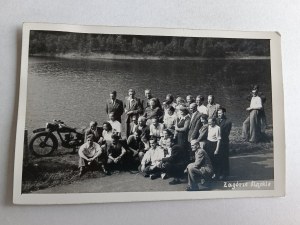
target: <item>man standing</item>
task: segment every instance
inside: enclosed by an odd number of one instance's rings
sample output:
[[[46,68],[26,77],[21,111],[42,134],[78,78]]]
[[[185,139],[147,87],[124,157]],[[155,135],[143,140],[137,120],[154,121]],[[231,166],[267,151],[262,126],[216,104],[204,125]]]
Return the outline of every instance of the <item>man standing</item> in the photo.
[[[247,141],[253,142],[254,143],[258,142],[261,138],[261,127],[260,112],[263,108],[261,99],[258,95],[258,93],[257,89],[253,89],[252,92],[252,96],[250,104],[250,106],[245,110],[249,111],[249,115],[243,124],[243,138]]]
[[[194,103],[194,99],[192,95],[188,95],[186,98],[186,107],[189,108],[190,104],[193,103]]]
[[[198,181],[210,179],[213,173],[213,170],[211,162],[209,157],[205,151],[206,150],[201,149],[199,144],[196,140],[192,140],[191,143],[191,147],[193,152],[195,152],[195,162],[189,164],[187,167],[185,171],[188,175],[188,185],[186,189],[186,191],[195,191],[199,190],[198,183]]]
[[[217,168],[215,168],[216,172],[215,170],[216,175],[219,180],[224,180],[229,174],[229,137],[232,126],[232,122],[227,119],[226,116],[226,109],[222,107],[218,109],[218,118],[217,123],[220,128],[221,132],[221,136],[220,147],[218,158]]]
[[[206,114],[206,115],[208,114],[208,110],[206,106],[204,104],[204,97],[200,95],[199,94],[196,98],[197,110],[202,114]]]
[[[115,97],[117,97],[117,93],[118,92],[114,91],[110,93],[110,98],[106,103],[106,111],[107,115],[112,112],[114,113],[115,119],[121,123],[121,117],[124,111],[123,104],[123,102]]]
[[[196,103],[191,103],[189,107],[191,118],[189,126],[188,139],[189,143],[192,139],[196,139],[199,135],[199,129],[200,129],[202,125],[201,120],[201,114],[197,111],[197,107]]]
[[[158,108],[162,109],[162,107],[158,98],[154,98],[152,94],[150,89],[146,89],[145,92],[145,98],[146,99],[142,100],[142,106],[144,111],[147,107],[151,106],[150,105],[150,100],[153,98],[154,99],[156,104],[155,103],[155,107],[160,107]]]
[[[125,102],[124,107],[125,105],[125,110],[126,120],[125,118],[126,126],[126,136],[128,137],[130,133],[130,123],[132,122],[132,118],[134,115],[138,117],[143,111],[141,103],[139,99],[135,97],[135,92],[133,89],[129,89],[128,92],[129,96],[125,98]]]
[[[174,99],[173,95],[169,94],[167,94],[166,97],[165,101],[163,102],[163,106],[164,114],[166,115],[168,110],[169,110],[170,107],[173,107],[175,110],[176,104],[174,101]]]
[[[211,118],[216,118],[217,116],[217,111],[220,106],[220,105],[215,103],[215,97],[213,95],[209,95],[208,98],[208,102],[207,106],[208,112],[208,117]]]
[[[159,177],[160,177],[162,170],[161,166],[162,162],[162,158],[164,157],[164,150],[158,146],[156,138],[154,138],[154,137],[150,139],[150,148],[145,154],[141,162],[141,172],[143,172],[144,177],[149,177],[149,175],[151,179],[155,179]]]
[[[93,142],[94,138],[94,135],[92,134],[88,134],[87,137],[86,143],[83,144],[79,149],[78,153],[80,158],[79,159],[79,170],[80,168],[79,176],[82,176],[85,171],[86,168],[92,166],[96,166],[99,164],[98,159],[101,155],[102,156],[101,159],[105,158],[104,154],[105,155],[104,151],[102,151],[102,149],[98,143]],[[106,170],[104,164],[103,160],[102,159],[101,166],[101,167],[104,173],[109,174]]]

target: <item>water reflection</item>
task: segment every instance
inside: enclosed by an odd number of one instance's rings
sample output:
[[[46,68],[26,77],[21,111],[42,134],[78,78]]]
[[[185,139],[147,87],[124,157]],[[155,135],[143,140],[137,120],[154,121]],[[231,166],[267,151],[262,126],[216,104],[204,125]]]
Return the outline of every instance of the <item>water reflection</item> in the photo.
[[[29,57],[29,64],[28,89],[27,105],[26,128],[30,130],[44,126],[45,123],[54,119],[60,119],[66,122],[71,126],[85,126],[92,120],[96,120],[100,123],[108,119],[105,113],[105,101],[111,91],[116,89],[119,99],[124,100],[129,88],[135,88],[138,98],[144,98],[144,89],[150,88],[156,97],[164,100],[166,93],[171,93],[175,96],[185,96],[189,94],[196,95],[201,94],[205,96],[213,93],[216,97],[216,102],[226,107],[228,116],[235,126],[241,126],[247,114],[245,110],[249,105],[245,98],[249,92],[251,84],[259,84],[261,91],[268,97],[265,105],[268,123],[272,123],[271,106],[271,76],[269,60],[225,60],[185,61],[171,61],[163,60],[159,61],[145,60],[84,60]]]

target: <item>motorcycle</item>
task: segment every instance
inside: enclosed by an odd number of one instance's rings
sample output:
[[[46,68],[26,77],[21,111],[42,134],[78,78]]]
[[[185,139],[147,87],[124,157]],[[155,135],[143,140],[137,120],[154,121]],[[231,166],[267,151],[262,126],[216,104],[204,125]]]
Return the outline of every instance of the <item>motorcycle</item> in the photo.
[[[53,123],[46,123],[46,127],[44,128],[35,129],[33,132],[35,135],[31,139],[29,145],[29,149],[34,155],[39,157],[43,156],[47,156],[49,155],[58,148],[58,140],[57,135],[61,142],[61,146],[68,148],[72,148],[74,154],[76,151],[76,149],[84,143],[84,128],[80,129],[70,127],[66,125],[63,121],[59,120],[53,120]],[[57,136],[52,133],[56,132]]]

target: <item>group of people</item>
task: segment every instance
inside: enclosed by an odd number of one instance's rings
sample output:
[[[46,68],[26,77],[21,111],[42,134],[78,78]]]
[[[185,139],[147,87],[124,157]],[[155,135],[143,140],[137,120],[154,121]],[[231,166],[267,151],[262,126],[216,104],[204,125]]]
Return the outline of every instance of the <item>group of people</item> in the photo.
[[[199,183],[202,184],[211,179],[224,180],[229,176],[229,137],[232,125],[231,121],[226,116],[226,109],[217,104],[213,95],[207,96],[207,105],[204,105],[205,97],[200,95],[195,98],[189,94],[186,98],[179,97],[175,99],[171,94],[167,94],[165,100],[161,103],[158,98],[153,96],[150,89],[145,90],[145,99],[141,100],[137,98],[133,89],[129,89],[124,102],[118,99],[116,91],[111,92],[106,104],[106,110],[109,120],[103,123],[102,127],[98,126],[97,122],[92,121],[85,135],[86,142],[78,149],[80,176],[92,165],[100,165],[104,173],[109,175],[111,170],[116,168],[123,169],[130,167],[136,167],[146,177],[150,177],[151,179],[173,177],[169,184],[173,185],[181,183],[181,179],[187,176],[188,184],[186,190],[190,191],[199,190]],[[251,137],[255,131],[253,122],[255,115],[255,110],[259,110],[257,95],[253,95],[249,109],[251,117],[244,124],[244,133]],[[125,113],[125,132],[122,131],[122,117]]]

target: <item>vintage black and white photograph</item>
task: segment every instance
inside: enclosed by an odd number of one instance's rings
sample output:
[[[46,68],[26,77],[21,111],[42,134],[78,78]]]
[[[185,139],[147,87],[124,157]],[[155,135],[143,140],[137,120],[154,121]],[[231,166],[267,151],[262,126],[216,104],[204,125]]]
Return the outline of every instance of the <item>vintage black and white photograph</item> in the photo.
[[[83,29],[31,29],[29,25],[27,36],[23,40],[22,72],[25,79],[20,92],[24,92],[23,111],[19,109],[18,139],[21,144],[17,145],[16,153],[17,183],[20,196],[36,196],[53,196],[57,194],[108,193],[137,193],[139,197],[146,193],[150,201],[152,193],[182,195],[181,199],[195,198],[235,196],[228,193],[248,193],[244,196],[265,196],[255,191],[270,191],[269,195],[276,195],[275,161],[281,163],[277,168],[284,168],[284,158],[276,158],[275,153],[284,154],[284,131],[281,127],[284,116],[275,118],[275,106],[282,107],[282,85],[281,70],[274,71],[272,65],[273,56],[280,60],[280,55],[272,55],[271,39],[277,34],[269,32],[265,37],[259,33],[246,34],[202,32],[200,36],[197,32],[161,32],[155,31],[139,32],[138,28],[125,32],[116,28]],[[281,97],[274,99],[275,92]],[[133,197],[128,201],[138,200]],[[284,186],[284,180],[279,184]]]

